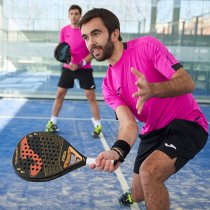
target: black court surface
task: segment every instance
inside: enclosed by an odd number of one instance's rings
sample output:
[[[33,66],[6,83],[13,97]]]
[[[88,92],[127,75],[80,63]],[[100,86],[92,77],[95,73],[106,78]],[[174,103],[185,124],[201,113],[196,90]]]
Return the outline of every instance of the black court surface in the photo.
[[[1,162],[0,167],[0,210],[24,210],[28,209],[39,210],[62,210],[66,209],[73,210],[95,210],[102,209],[107,210],[130,209],[145,209],[144,203],[130,207],[123,207],[119,205],[118,198],[124,190],[130,186],[134,160],[138,144],[138,139],[125,161],[116,173],[104,173],[96,171],[92,171],[87,167],[82,167],[59,178],[48,182],[40,183],[27,182],[19,178],[15,173],[12,166],[12,156],[17,142],[26,134],[35,131],[43,131],[46,124],[51,114],[53,100],[39,99],[16,99],[2,98],[0,101],[0,158]],[[66,139],[83,154],[89,157],[95,157],[100,151],[110,148],[115,140],[117,133],[118,124],[115,118],[114,112],[103,102],[99,102],[103,127],[103,132],[99,139],[94,139],[91,134],[93,127],[89,105],[87,101],[81,101],[65,100],[60,115],[59,125],[60,129],[59,135],[63,136]],[[177,174],[172,176],[166,183],[171,199],[171,210],[210,210],[210,140],[204,149],[182,169]],[[210,105],[200,105],[209,122],[210,122]],[[139,123],[139,127],[143,126]]]

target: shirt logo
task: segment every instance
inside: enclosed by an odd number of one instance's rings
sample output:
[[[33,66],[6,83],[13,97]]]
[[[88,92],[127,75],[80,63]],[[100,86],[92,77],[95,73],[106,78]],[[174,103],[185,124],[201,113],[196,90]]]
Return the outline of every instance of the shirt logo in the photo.
[[[117,90],[117,95],[119,96],[120,95],[120,91],[121,87],[120,86]]]
[[[166,148],[167,147],[170,147],[176,150],[176,148],[173,144],[169,144],[165,143]]]
[[[93,85],[89,88],[92,89],[96,86],[94,85]]]

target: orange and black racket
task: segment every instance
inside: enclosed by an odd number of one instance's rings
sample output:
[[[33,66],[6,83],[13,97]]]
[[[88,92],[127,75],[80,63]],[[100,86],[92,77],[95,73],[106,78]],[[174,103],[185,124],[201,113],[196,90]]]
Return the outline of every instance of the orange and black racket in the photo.
[[[13,164],[15,171],[19,177],[25,180],[35,182],[42,182],[52,180],[64,175],[69,172],[79,168],[83,166],[91,164],[95,164],[95,159],[86,157],[79,152],[67,141],[62,137],[56,134],[51,133],[47,132],[33,132],[23,137],[17,145],[13,155]]]

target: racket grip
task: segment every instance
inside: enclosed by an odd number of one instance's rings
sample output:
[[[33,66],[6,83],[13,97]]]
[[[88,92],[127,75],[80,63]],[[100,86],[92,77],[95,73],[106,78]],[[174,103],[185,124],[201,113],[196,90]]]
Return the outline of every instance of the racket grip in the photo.
[[[87,158],[86,161],[86,165],[88,165],[88,166],[92,164],[96,164],[96,159],[94,158]],[[114,160],[111,160],[111,163],[115,165],[116,164]]]
[[[94,158],[87,158],[86,161],[86,165],[88,165],[88,166],[92,164],[96,164],[96,159]]]

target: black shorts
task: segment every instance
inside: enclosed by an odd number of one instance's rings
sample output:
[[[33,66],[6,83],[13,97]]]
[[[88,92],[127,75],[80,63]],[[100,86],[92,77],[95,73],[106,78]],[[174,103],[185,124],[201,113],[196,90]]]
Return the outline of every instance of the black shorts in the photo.
[[[176,157],[177,159],[175,163],[176,172],[179,170],[191,159],[203,148],[206,143],[208,138],[208,134],[197,122],[193,122],[185,120],[173,120],[169,125],[162,129],[156,130],[140,136],[141,141],[138,150],[137,155],[134,166],[134,173],[139,173],[139,169],[144,160],[155,150],[159,150],[163,152],[168,155],[172,159]]]
[[[79,80],[80,88],[88,90],[96,88],[93,76],[93,70],[92,68],[88,69],[79,69],[75,71],[72,71],[66,68],[62,67],[62,70],[60,78],[58,83],[58,87],[69,89],[67,88],[73,88],[74,86],[74,80],[77,79]]]

